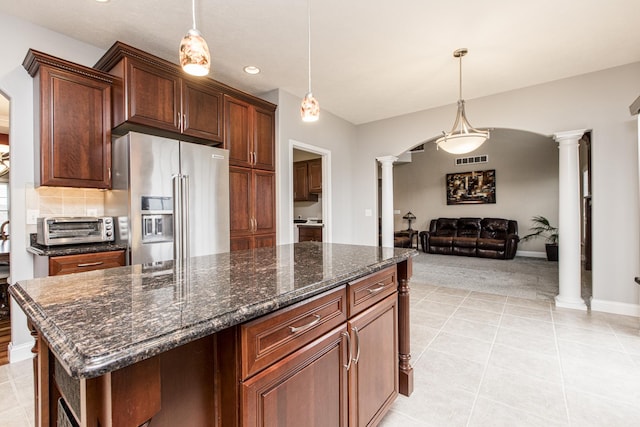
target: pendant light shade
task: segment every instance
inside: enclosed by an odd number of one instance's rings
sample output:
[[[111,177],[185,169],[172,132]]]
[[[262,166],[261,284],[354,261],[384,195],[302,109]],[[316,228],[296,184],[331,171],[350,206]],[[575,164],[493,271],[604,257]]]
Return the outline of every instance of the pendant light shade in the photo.
[[[301,117],[304,122],[314,122],[319,119],[320,109],[318,101],[313,96],[311,89],[311,29],[310,6],[310,0],[308,0],[308,91],[301,103]]]
[[[195,0],[192,0],[192,8],[193,26],[182,39],[179,50],[180,64],[184,71],[189,74],[197,76],[204,76],[210,73],[210,53],[207,44],[202,35],[196,28],[195,9]]]
[[[464,154],[473,151],[481,146],[486,140],[490,138],[490,132],[473,128],[466,117],[465,108],[465,103],[462,97],[462,57],[468,53],[467,49],[462,48],[454,51],[454,57],[459,58],[459,98],[457,103],[458,107],[455,121],[451,131],[448,133],[443,132],[443,136],[436,140],[437,147],[453,154]]]

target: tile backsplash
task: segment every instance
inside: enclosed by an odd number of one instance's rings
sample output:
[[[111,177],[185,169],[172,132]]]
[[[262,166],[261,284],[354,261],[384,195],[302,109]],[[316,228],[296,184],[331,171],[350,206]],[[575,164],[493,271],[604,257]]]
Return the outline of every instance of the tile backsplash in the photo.
[[[37,210],[39,217],[56,215],[63,216],[100,216],[104,214],[104,191],[96,189],[68,188],[64,187],[42,187],[34,188],[33,183],[27,184],[26,193],[26,210]],[[35,232],[36,225],[28,225],[29,228],[33,229],[28,232]]]

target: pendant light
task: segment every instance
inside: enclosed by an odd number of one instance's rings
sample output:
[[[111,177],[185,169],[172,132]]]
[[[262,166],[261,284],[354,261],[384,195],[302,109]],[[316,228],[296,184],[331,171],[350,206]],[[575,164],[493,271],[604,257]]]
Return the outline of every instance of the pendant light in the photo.
[[[482,145],[486,140],[490,138],[490,132],[476,129],[472,127],[466,117],[465,110],[465,103],[462,97],[462,58],[469,52],[465,47],[454,51],[453,56],[459,59],[459,98],[457,103],[458,107],[456,118],[452,130],[448,133],[443,132],[443,136],[436,140],[437,147],[453,154],[463,154],[473,151]]]
[[[210,69],[210,54],[207,44],[202,35],[196,28],[195,7],[195,0],[192,0],[192,10],[193,26],[184,37],[181,42],[179,52],[180,64],[186,73],[197,76],[204,76],[208,74]]]
[[[320,109],[318,101],[313,96],[311,89],[311,35],[310,0],[308,0],[308,72],[308,91],[301,103],[301,117],[304,122],[314,122],[319,119]]]

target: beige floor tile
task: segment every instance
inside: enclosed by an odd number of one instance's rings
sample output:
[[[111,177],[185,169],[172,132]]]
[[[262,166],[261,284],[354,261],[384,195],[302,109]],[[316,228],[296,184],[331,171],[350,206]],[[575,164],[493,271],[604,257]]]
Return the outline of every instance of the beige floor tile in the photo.
[[[466,307],[459,307],[453,315],[454,318],[489,324],[498,326],[502,314],[479,310]]]
[[[0,384],[0,413],[19,407],[19,403],[18,398],[14,390],[13,384],[10,382],[5,382]]]
[[[506,328],[523,332],[528,334],[537,335],[542,335],[548,337],[553,337],[554,331],[553,322],[545,321],[535,319],[531,319],[505,314],[502,317],[500,324],[500,328]]]
[[[442,294],[453,295],[461,296],[465,296],[469,295],[471,291],[463,289],[447,287],[438,287],[434,292]]]
[[[561,385],[542,380],[528,375],[518,373],[489,365],[481,385],[479,396],[517,409],[536,414],[545,414],[545,418],[562,423],[568,422],[564,397]]]
[[[590,394],[636,407],[640,407],[640,373],[625,372],[615,369],[607,365],[596,367],[592,365],[583,364],[578,361],[573,361],[565,362],[563,359],[562,364],[563,373],[566,389]]]
[[[640,409],[635,407],[578,391],[572,390],[567,390],[567,400],[570,420],[572,425],[583,427],[600,427],[604,426],[629,427],[635,427],[640,425]]]
[[[5,411],[0,411],[0,427],[31,427],[32,425],[29,421],[23,409],[19,407],[15,407]],[[2,399],[5,397],[3,395]]]
[[[388,412],[379,425],[381,427],[421,427],[428,426],[428,424],[422,421],[413,418],[401,413],[392,410]]]
[[[626,335],[628,336],[618,336],[618,339],[621,344],[623,349],[628,353],[634,355],[640,355],[640,337],[635,337]]]
[[[482,363],[476,362],[459,357],[432,350],[426,350],[419,361],[414,364],[414,376],[415,383],[428,388],[437,389],[443,387],[454,387],[474,393],[478,391],[484,367]]]
[[[3,365],[1,366],[0,367],[0,383],[1,383],[9,381],[10,378],[8,365]]]
[[[552,301],[545,299],[530,299],[512,296],[509,296],[507,299],[506,304],[511,305],[526,307],[540,310],[549,311],[552,305]]]
[[[560,366],[560,362],[557,355],[549,355],[506,346],[501,344],[495,344],[489,358],[489,366],[501,368],[521,374],[533,376],[542,380],[558,384],[562,384],[562,376]]]
[[[558,344],[560,359],[564,366],[569,364],[578,363],[592,369],[606,369],[612,372],[612,374],[618,373],[637,372],[636,366],[630,355],[625,352],[611,350],[601,347],[587,345],[571,341],[558,340]]]
[[[420,303],[416,304],[413,308],[413,312],[421,311],[447,317],[451,316],[457,309],[457,305],[452,305],[423,299]]]
[[[418,384],[414,389],[414,392],[410,398],[400,398],[396,400],[392,406],[392,410],[401,414],[410,415],[411,418],[423,421],[427,426],[431,427],[466,426],[474,400],[474,393],[469,392],[451,387],[434,388],[422,387]]]
[[[501,314],[504,310],[505,303],[503,302],[492,301],[477,299],[471,299],[467,298],[461,305],[461,307],[471,308],[477,310],[486,311]]]
[[[504,313],[510,315],[519,317],[551,322],[552,320],[551,314],[550,310],[546,311],[534,308],[518,306],[506,304],[505,306]]]
[[[481,397],[477,401],[474,407],[468,426],[473,427],[554,427],[568,426],[568,423],[562,423],[543,418],[544,413],[533,414],[525,411],[501,404]]]
[[[410,327],[411,342],[410,343],[411,347],[411,351],[412,357],[417,358],[419,354],[423,352],[428,347],[431,342],[438,334],[439,330],[428,327],[429,326],[411,324]]]
[[[554,309],[552,313],[554,323],[583,328],[586,329],[608,333],[612,330],[607,319],[601,316],[594,315],[593,313],[584,312],[579,310],[561,309]]]
[[[488,358],[492,343],[462,336],[441,332],[433,341],[427,349],[437,351],[465,359],[484,364]]]
[[[490,301],[497,302],[506,302],[507,298],[507,296],[489,293],[484,292],[472,291],[468,296],[468,298],[473,299],[477,299]]]
[[[506,328],[502,324],[497,333],[495,344],[499,344],[526,351],[553,356],[557,356],[558,352],[555,340],[553,336],[538,334],[532,334],[515,329]]]
[[[431,328],[439,330],[443,327],[449,317],[435,314],[430,312],[419,310],[411,310],[410,319],[411,325],[427,326]]]
[[[18,362],[9,364],[9,372],[12,378],[14,379],[26,376],[33,376],[33,359],[29,359]]]
[[[434,292],[426,296],[424,299],[437,302],[451,305],[458,306],[465,300],[465,296],[456,295],[452,295]]]
[[[494,338],[495,338],[498,327],[494,325],[461,319],[454,316],[448,320],[446,324],[443,326],[442,331],[457,335],[463,336],[489,342],[493,342]]]
[[[556,336],[558,340],[575,342],[593,346],[606,348],[612,350],[624,352],[625,349],[616,335],[612,332],[607,333],[603,331],[592,330],[564,324],[559,324],[555,326],[556,332]],[[638,348],[640,351],[640,339],[638,339],[639,346]]]
[[[32,377],[27,375],[18,378],[12,381],[14,386],[18,402],[21,406],[29,408],[33,407],[34,386],[33,382]]]

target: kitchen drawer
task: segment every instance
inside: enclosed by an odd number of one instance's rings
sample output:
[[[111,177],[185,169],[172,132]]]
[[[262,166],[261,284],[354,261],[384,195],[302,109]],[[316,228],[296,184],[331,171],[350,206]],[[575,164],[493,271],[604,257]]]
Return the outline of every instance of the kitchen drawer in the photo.
[[[396,265],[392,266],[380,271],[352,282],[348,284],[348,297],[349,317],[361,312],[380,301],[397,290],[397,272]]]
[[[336,290],[332,290],[313,299],[279,310],[241,326],[240,333],[243,351],[242,358],[242,379],[249,377],[319,337],[347,320],[346,307],[346,291],[343,286]]]
[[[61,256],[49,257],[49,275],[52,276],[73,273],[124,266],[125,262],[124,249],[117,251],[113,251]]]

